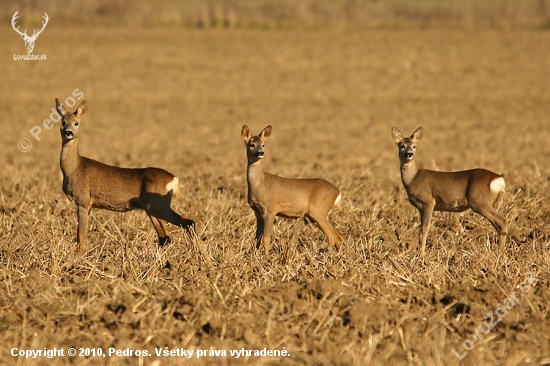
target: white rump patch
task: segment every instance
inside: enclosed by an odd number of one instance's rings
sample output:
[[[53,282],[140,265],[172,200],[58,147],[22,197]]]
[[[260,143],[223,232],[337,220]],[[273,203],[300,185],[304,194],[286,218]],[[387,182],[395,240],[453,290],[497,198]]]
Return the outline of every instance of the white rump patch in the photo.
[[[504,191],[505,189],[505,181],[503,177],[501,177],[494,179],[490,184],[490,190],[495,193],[499,193]]]
[[[168,192],[173,191],[173,195],[176,197],[179,191],[179,182],[177,177],[174,177],[174,179],[166,185],[166,188]]]
[[[334,205],[334,206],[338,206],[340,204],[341,200],[341,193],[340,193],[335,200]]]

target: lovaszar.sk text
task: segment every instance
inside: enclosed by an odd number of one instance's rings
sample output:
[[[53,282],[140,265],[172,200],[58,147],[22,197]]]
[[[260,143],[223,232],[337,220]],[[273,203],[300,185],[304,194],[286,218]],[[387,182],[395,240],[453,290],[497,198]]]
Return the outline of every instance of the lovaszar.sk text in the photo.
[[[38,55],[30,54],[22,55],[18,55],[14,54],[14,60],[23,60],[27,61],[42,60],[47,60],[47,58],[46,54]]]

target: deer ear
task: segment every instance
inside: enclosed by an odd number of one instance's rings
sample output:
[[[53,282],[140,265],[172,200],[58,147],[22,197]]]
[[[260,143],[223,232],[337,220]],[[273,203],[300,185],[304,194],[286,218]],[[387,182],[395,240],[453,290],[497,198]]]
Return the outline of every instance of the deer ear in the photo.
[[[67,115],[67,111],[64,108],[60,101],[56,98],[55,103],[56,101],[56,109],[59,114],[63,117],[65,117]]]
[[[269,137],[271,135],[272,129],[271,125],[269,125],[266,127],[260,132],[259,137],[260,137],[262,141],[266,141]]]
[[[403,140],[402,134],[400,130],[398,128],[394,127],[393,127],[391,132],[392,134],[392,136],[395,142],[398,143]]]
[[[80,117],[87,112],[88,107],[87,102],[86,100],[85,100],[81,102],[81,103],[75,112],[75,115],[78,117]]]
[[[248,126],[247,125],[243,125],[241,132],[241,135],[245,143],[249,141],[252,136],[251,137],[251,132]]]
[[[419,127],[410,137],[413,142],[417,142],[422,139],[423,133],[423,128],[421,127]]]

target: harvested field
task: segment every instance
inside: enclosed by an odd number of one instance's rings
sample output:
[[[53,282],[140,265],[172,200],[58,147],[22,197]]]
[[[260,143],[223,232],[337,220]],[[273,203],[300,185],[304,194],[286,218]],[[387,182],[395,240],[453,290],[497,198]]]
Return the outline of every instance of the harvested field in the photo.
[[[0,295],[0,362],[10,365],[174,365],[178,364],[389,365],[534,365],[550,363],[550,123],[550,32],[538,30],[452,29],[426,30],[287,30],[88,27],[60,28],[50,24],[36,43],[35,54],[47,54],[47,61],[13,61],[10,55],[24,52],[23,41],[7,26],[0,28],[3,80],[0,86],[0,147],[0,248],[2,288]],[[144,212],[116,213],[94,210],[88,228],[89,249],[84,256],[75,252],[76,210],[61,190],[59,122],[49,130],[42,126],[38,142],[28,131],[49,117],[56,97],[65,101],[78,88],[90,107],[81,124],[80,154],[109,164],[127,167],[159,166],[179,176],[182,194],[171,203],[174,210],[195,220],[201,240],[190,240],[181,229],[170,227],[173,243],[159,249],[155,232]],[[471,212],[434,215],[425,262],[417,254],[419,215],[408,201],[400,179],[397,149],[389,133],[394,125],[408,135],[421,125],[425,135],[418,148],[417,162],[421,167],[446,171],[483,167],[505,175],[507,193],[498,210],[511,222],[506,253],[496,253],[498,238],[487,220]],[[256,133],[270,123],[274,133],[266,144],[265,170],[288,177],[322,177],[342,189],[343,205],[330,216],[338,231],[346,238],[341,253],[328,247],[322,231],[306,221],[277,219],[269,253],[254,248],[255,216],[246,201],[246,151],[239,131],[245,123]],[[67,356],[68,347],[148,351],[151,356]],[[29,359],[11,356],[12,349],[38,350],[57,347],[65,350],[64,357]],[[289,356],[231,356],[230,350],[264,350],[285,350]],[[155,349],[195,351],[191,359],[156,355]],[[20,138],[28,138],[33,148],[24,154],[17,147]],[[501,321],[489,330],[487,314],[502,314]],[[501,310],[509,296],[519,299],[507,311]],[[537,279],[525,282],[529,273]]]

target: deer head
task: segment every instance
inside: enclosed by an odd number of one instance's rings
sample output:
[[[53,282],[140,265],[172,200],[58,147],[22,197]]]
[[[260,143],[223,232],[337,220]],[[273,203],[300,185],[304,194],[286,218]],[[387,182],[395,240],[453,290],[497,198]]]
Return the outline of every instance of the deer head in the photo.
[[[46,12],[44,16],[45,22],[43,22],[42,30],[34,30],[32,36],[28,36],[26,32],[27,30],[23,32],[19,31],[19,25],[16,29],[16,20],[18,17],[18,10],[12,17],[11,23],[14,30],[19,34],[20,34],[25,43],[25,47],[28,54],[32,53],[34,48],[35,42],[39,34],[43,31],[47,24],[49,19]]]

